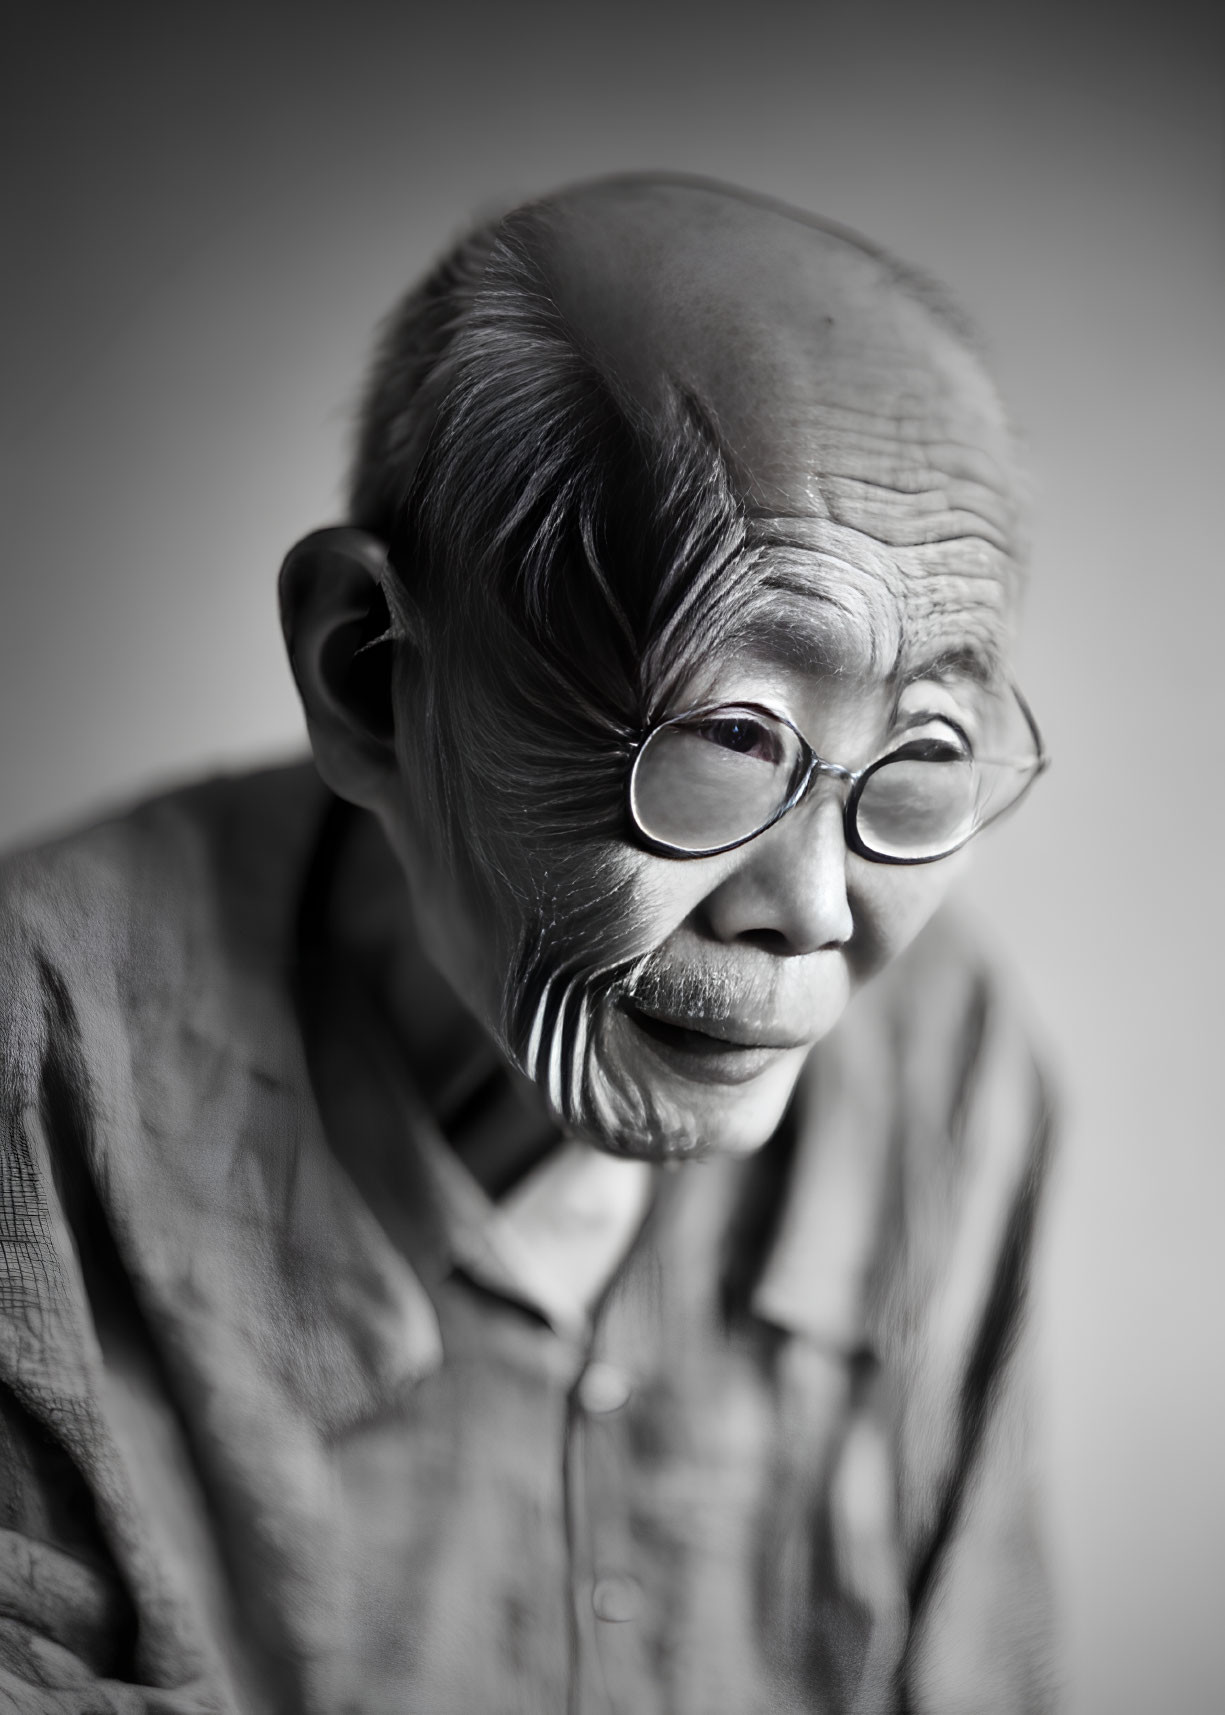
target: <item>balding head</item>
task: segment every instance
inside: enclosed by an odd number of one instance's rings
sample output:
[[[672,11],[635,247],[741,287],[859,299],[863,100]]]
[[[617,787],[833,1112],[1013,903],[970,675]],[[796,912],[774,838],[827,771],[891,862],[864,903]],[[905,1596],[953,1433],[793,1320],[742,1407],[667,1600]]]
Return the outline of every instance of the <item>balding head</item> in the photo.
[[[807,513],[836,519],[897,547],[980,527],[991,542],[1007,547],[1011,477],[1009,437],[996,391],[938,293],[863,241],[767,200],[705,183],[634,177],[578,186],[533,206],[523,229],[561,314],[585,349],[650,411],[659,412],[668,388],[679,386],[704,402],[745,479],[753,505],[782,512],[802,501]]]
[[[1016,462],[1005,410],[958,316],[936,288],[854,235],[762,198],[702,181],[635,176],[580,184],[514,211],[460,244],[392,322],[369,390],[354,482],[355,518],[393,539],[414,477],[463,374],[491,408],[467,413],[488,459],[503,436],[509,456],[548,433],[577,402],[565,396],[573,369],[549,398],[542,360],[549,342],[565,347],[640,431],[664,441],[677,429],[679,400],[697,409],[755,545],[773,545],[793,582],[804,566],[818,580],[820,554],[852,567],[877,618],[877,647],[976,647],[987,667],[1005,648],[1023,554]],[[521,387],[523,360],[539,365],[533,398]]]

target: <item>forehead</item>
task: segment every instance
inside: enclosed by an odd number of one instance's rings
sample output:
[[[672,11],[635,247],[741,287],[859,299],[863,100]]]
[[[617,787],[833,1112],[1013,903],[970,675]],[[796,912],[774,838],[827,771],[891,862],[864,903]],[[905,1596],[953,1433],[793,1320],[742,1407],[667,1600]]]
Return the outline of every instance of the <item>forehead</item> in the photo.
[[[917,678],[954,676],[985,685],[997,680],[1008,652],[1013,620],[1013,581],[1000,553],[981,544],[943,544],[901,549],[884,545],[864,533],[828,520],[758,519],[754,529],[760,541],[751,594],[733,631],[735,648],[826,676],[901,684]]]
[[[739,700],[763,701],[788,711],[814,743],[844,744],[876,734],[905,704],[910,688],[939,686],[965,716],[992,707],[1008,680],[1003,651],[988,619],[953,610],[908,624],[905,607],[887,589],[867,587],[861,579],[806,567],[801,578],[764,589],[746,605],[741,622],[677,684],[670,702],[674,713],[682,707]],[[830,718],[851,719],[852,728],[830,729]]]
[[[1007,460],[1007,436],[993,383],[933,291],[856,237],[770,203],[720,187],[651,180],[588,185],[541,206],[533,240],[561,311],[591,347],[647,405],[666,379],[690,386],[714,408],[722,427],[743,454],[766,454],[776,426],[801,429],[818,443],[857,441],[861,450],[952,452],[955,444]],[[755,472],[768,488],[772,471]],[[786,462],[777,471],[791,485]]]
[[[1011,433],[991,379],[949,321],[898,279],[896,267],[844,235],[777,208],[717,188],[653,181],[588,186],[548,211],[543,242],[546,269],[560,310],[591,353],[648,412],[660,409],[668,389],[685,388],[708,410],[750,511],[752,540],[793,593],[824,599],[835,588],[886,631],[885,607],[894,607],[901,646],[930,651],[973,645],[990,654],[1002,643],[1020,555],[1017,486]]]

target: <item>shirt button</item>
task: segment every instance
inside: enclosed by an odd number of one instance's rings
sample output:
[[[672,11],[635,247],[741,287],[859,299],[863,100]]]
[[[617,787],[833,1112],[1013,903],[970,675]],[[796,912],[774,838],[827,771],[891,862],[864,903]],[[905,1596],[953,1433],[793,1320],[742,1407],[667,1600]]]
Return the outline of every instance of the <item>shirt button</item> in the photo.
[[[641,1588],[633,1578],[621,1574],[598,1579],[592,1593],[592,1606],[597,1619],[609,1623],[623,1623],[635,1619],[641,1604]]]
[[[632,1392],[631,1380],[623,1371],[608,1363],[592,1362],[580,1378],[578,1393],[580,1404],[585,1411],[595,1416],[616,1412],[626,1404]]]

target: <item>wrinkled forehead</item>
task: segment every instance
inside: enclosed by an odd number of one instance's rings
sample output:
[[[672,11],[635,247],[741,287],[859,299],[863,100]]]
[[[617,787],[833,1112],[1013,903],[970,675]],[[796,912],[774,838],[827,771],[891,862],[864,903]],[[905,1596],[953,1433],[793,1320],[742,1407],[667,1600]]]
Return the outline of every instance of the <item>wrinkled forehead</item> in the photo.
[[[791,517],[755,519],[756,563],[727,636],[730,648],[831,677],[898,684],[924,677],[957,678],[987,687],[1005,675],[1013,622],[1012,579],[1001,569],[1000,556],[964,545],[935,552],[882,545],[872,537],[828,520]]]
[[[620,180],[565,194],[543,210],[543,260],[559,309],[578,337],[647,413],[660,410],[668,389],[685,388],[709,411],[751,511],[753,537],[769,554],[768,569],[799,595],[806,585],[817,600],[836,592],[830,615],[848,635],[854,630],[844,602],[876,636],[874,649],[927,653],[964,646],[998,654],[1007,633],[1021,551],[1013,441],[994,385],[949,318],[899,279],[895,266],[838,232],[735,193],[684,183]]]

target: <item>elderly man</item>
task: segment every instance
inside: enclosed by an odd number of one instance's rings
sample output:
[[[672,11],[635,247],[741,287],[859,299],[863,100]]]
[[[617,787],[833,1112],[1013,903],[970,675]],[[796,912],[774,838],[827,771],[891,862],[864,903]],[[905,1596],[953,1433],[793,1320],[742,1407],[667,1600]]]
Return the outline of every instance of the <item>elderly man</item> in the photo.
[[[1041,739],[1006,667],[1020,571],[1016,487],[1006,419],[961,324],[935,290],[859,239],[762,200],[705,183],[639,178],[574,187],[478,229],[407,298],[388,326],[363,407],[349,523],[299,543],[282,571],[282,615],[316,764],[191,788],[10,864],[5,883],[3,1293],[0,1297],[0,1685],[17,1711],[478,1712],[1032,1711],[1046,1706],[1045,1600],[1032,1528],[1021,1307],[1048,1106],[1026,1042],[989,972],[939,908],[972,836],[1012,805],[1043,766]]]

